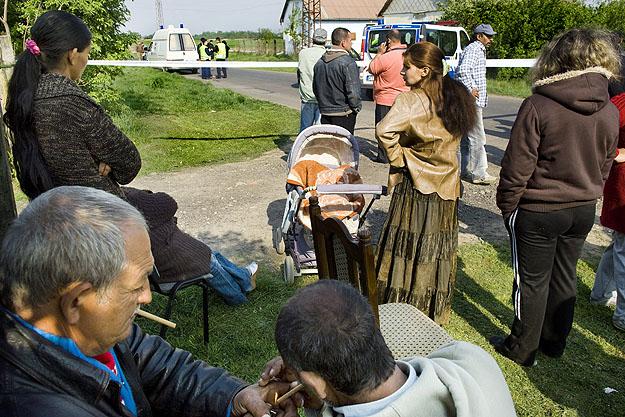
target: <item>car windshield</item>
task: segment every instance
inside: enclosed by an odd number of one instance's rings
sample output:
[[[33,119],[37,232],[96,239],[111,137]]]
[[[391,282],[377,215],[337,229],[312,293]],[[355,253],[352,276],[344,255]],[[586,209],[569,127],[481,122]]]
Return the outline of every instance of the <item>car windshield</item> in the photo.
[[[386,36],[390,29],[379,29],[377,30],[371,30],[369,33],[367,48],[368,53],[376,54],[379,46],[387,40]],[[406,45],[410,45],[416,41],[416,29],[399,29],[401,37],[401,43]]]

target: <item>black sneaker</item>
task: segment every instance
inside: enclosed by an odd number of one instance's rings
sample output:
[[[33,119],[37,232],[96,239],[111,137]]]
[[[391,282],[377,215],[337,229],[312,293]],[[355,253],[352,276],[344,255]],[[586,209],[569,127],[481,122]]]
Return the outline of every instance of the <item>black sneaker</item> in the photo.
[[[538,363],[536,360],[528,361],[524,363],[519,362],[515,360],[510,357],[510,350],[505,344],[505,338],[498,335],[494,335],[489,339],[489,343],[494,347],[495,351],[504,356],[523,366],[530,367],[536,366]]]

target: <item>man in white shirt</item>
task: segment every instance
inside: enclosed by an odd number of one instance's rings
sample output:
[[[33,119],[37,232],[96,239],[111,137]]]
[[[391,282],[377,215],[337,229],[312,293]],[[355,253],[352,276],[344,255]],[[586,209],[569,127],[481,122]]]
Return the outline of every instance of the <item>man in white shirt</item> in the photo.
[[[327,37],[327,30],[319,28],[314,31],[313,38],[313,46],[301,50],[298,57],[298,72],[299,88],[301,103],[300,132],[306,128],[315,124],[319,124],[321,115],[320,115],[318,103],[313,91],[313,81],[314,67],[317,62],[326,51],[325,44]]]

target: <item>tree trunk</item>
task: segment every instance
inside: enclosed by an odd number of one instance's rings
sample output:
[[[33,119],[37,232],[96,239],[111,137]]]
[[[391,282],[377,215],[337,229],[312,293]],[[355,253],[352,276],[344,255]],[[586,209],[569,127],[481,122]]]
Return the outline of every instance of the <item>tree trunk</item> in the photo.
[[[17,214],[15,202],[12,188],[11,171],[8,155],[8,143],[4,125],[0,119],[0,243],[8,227]],[[10,35],[0,35],[0,64],[6,65],[14,63],[15,57],[10,40]],[[4,111],[8,88],[8,82],[12,73],[12,68],[0,68],[0,114],[4,114]]]

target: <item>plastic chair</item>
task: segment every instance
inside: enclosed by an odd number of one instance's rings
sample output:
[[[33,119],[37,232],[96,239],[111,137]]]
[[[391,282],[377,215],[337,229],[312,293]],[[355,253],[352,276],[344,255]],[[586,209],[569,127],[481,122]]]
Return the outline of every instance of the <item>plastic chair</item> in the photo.
[[[355,238],[351,235],[344,224],[336,218],[323,218],[317,197],[313,195],[310,199],[310,208],[312,229],[319,279],[336,279],[350,283],[367,298],[377,319],[382,334],[395,359],[399,359],[414,356],[423,356],[454,340],[448,333],[421,311],[409,304],[399,303],[378,304],[377,285],[376,281],[373,245],[369,231],[360,230]]]
[[[210,273],[186,280],[167,283],[158,283],[160,276],[155,265],[153,272],[149,277],[150,286],[152,290],[164,296],[168,297],[168,301],[164,317],[165,319],[169,320],[172,311],[175,298],[178,291],[191,286],[198,286],[202,288],[203,325],[203,335],[204,343],[208,344],[209,339],[208,308],[208,279],[212,277]],[[165,338],[167,326],[161,325],[160,337]]]

